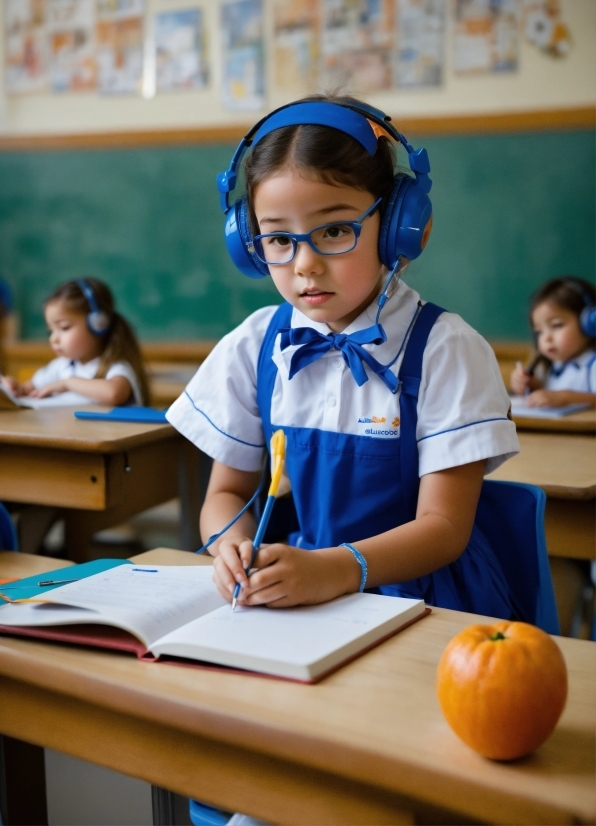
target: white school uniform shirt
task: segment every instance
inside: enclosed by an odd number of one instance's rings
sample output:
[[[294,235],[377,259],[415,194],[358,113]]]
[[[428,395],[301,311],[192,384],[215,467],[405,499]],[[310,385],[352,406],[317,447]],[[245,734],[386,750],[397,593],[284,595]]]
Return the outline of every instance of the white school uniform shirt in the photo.
[[[554,391],[567,390],[584,393],[596,393],[596,352],[590,348],[579,356],[566,362],[554,362],[547,374],[544,385],[545,389]]]
[[[493,351],[486,341],[457,315],[444,312],[434,324],[425,349],[418,402],[417,437],[420,475],[485,459],[487,474],[520,451],[515,426],[508,416],[510,403]],[[167,411],[167,418],[182,434],[213,459],[239,470],[254,471],[261,469],[265,445],[256,393],[257,359],[266,330],[277,306],[259,309],[217,344],[182,394]],[[384,439],[399,438],[399,392],[393,395],[377,376],[367,371],[370,379],[359,388],[339,351],[332,350],[288,379],[291,357],[297,345],[280,352],[279,335],[272,356],[278,368],[272,400],[271,421],[274,426],[304,427]],[[388,336],[385,344],[364,346],[380,363],[390,363],[398,352],[417,309],[419,295],[402,282],[383,309],[380,320]],[[344,331],[347,335],[375,324],[377,306],[374,302]],[[291,327],[311,326],[324,334],[331,332],[326,324],[314,322],[294,308]],[[391,368],[397,376],[404,352]]]
[[[50,383],[75,377],[89,379],[95,378],[100,365],[100,357],[96,358],[83,364],[77,360],[72,360],[65,357],[58,357],[45,366],[36,371],[31,380],[36,389],[40,389]],[[122,376],[128,380],[132,389],[132,395],[127,404],[142,405],[142,399],[137,378],[131,365],[126,361],[120,361],[110,366],[106,374],[106,379]],[[96,403],[95,400],[81,394],[72,392],[66,392],[51,398],[61,399],[64,405]]]

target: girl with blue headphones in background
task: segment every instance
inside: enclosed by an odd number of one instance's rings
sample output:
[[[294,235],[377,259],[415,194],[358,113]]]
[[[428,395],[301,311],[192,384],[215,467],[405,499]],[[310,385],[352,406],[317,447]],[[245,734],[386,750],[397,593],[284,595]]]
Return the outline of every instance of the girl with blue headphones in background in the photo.
[[[211,546],[218,590],[230,601],[237,582],[242,584],[239,604],[277,607],[324,602],[345,593],[372,588],[386,594],[422,598],[429,604],[503,617],[515,615],[504,576],[486,538],[473,524],[484,475],[519,451],[515,427],[508,417],[509,402],[491,347],[459,317],[423,300],[399,278],[407,262],[423,252],[431,227],[429,163],[425,149],[415,151],[382,112],[350,98],[316,96],[283,107],[257,123],[240,144],[227,171],[217,177],[226,223],[226,243],[236,266],[249,278],[271,277],[285,303],[260,309],[221,340],[167,415],[170,423],[215,460],[200,520],[204,538],[220,532],[254,494],[272,431],[282,427],[287,440],[286,471],[296,510],[296,523],[286,545],[275,541],[259,550],[251,579],[246,576],[256,524],[248,510]],[[229,205],[241,162],[250,147],[244,166],[247,195]],[[395,141],[404,145],[411,171],[395,174]]]
[[[531,407],[559,407],[576,404],[588,404],[592,407],[596,407],[596,355],[595,348],[596,326],[596,291],[593,284],[577,277],[565,276],[553,279],[544,284],[533,296],[530,309],[530,319],[536,339],[536,345],[540,358],[533,362],[531,369],[524,369],[521,363],[517,365],[511,376],[511,385],[514,392],[521,395],[527,394],[527,405]]]
[[[106,284],[93,277],[66,282],[55,290],[44,303],[44,313],[49,332],[49,342],[57,357],[35,373],[30,381],[20,382],[9,376],[0,376],[0,382],[15,395],[42,400],[52,398],[52,403],[63,405],[97,403],[108,405],[147,404],[149,397],[148,383],[138,342],[130,325],[115,309],[112,293]]]

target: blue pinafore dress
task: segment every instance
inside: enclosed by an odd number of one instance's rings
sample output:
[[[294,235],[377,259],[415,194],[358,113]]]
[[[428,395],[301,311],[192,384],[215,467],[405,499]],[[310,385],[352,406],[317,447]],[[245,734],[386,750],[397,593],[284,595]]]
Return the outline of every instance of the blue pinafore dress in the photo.
[[[290,544],[307,549],[333,547],[345,542],[352,543],[385,532],[415,519],[419,488],[419,462],[416,436],[418,391],[421,377],[423,353],[433,324],[444,310],[428,302],[420,310],[406,347],[398,378],[400,383],[400,438],[388,440],[300,427],[289,427],[271,421],[271,403],[277,371],[272,355],[277,335],[284,328],[290,327],[293,306],[284,303],[274,314],[263,341],[257,365],[257,399],[267,445],[275,429],[281,426],[287,438],[286,471],[290,481],[299,531],[289,536]],[[515,618],[516,612],[504,572],[485,535],[475,523],[468,547],[456,561],[429,574],[410,581],[386,585],[373,589],[376,593],[422,599],[429,605],[509,619]]]

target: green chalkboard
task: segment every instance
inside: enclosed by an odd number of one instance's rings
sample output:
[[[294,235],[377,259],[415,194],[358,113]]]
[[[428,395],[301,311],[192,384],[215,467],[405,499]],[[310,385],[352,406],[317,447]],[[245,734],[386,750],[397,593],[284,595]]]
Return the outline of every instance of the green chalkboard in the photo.
[[[228,259],[223,240],[223,220],[215,187],[215,173],[226,168],[234,147],[227,145],[203,145],[194,147],[93,151],[0,153],[0,271],[13,286],[25,338],[45,335],[41,306],[46,295],[63,280],[92,274],[109,282],[120,306],[144,339],[219,338],[260,306],[280,301],[268,278],[256,282],[239,276]],[[562,272],[594,278],[594,195],[595,161],[593,132],[582,132],[411,139],[416,146],[426,145],[431,160],[435,217],[433,236],[423,256],[411,266],[406,281],[419,287],[423,296],[459,313],[489,338],[528,338],[526,311],[528,295],[544,280]]]

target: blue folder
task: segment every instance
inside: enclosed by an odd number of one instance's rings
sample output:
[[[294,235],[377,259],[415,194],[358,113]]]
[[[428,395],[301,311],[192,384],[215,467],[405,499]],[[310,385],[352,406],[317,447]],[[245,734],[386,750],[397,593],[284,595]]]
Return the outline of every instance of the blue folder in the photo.
[[[123,564],[133,564],[129,560],[121,559],[100,559],[38,574],[19,580],[0,585],[0,605],[8,601],[2,597],[4,591],[12,600],[21,599],[27,599],[45,594],[59,586],[62,580],[81,579],[109,570]],[[39,581],[55,581],[57,585],[47,586],[38,586]]]
[[[126,422],[160,424],[168,424],[165,414],[166,410],[158,410],[150,407],[132,406],[124,406],[120,407],[115,407],[110,411],[104,412],[79,410],[74,412],[74,416],[79,419],[100,420]]]

